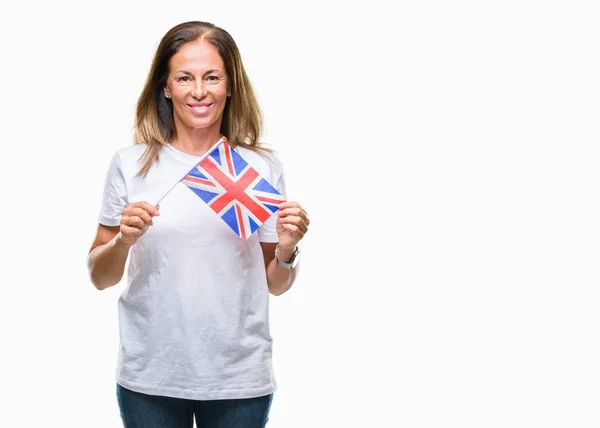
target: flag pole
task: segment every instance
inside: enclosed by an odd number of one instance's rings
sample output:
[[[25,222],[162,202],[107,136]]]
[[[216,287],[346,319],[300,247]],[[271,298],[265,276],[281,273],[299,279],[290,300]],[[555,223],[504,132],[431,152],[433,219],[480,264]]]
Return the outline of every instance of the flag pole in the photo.
[[[158,201],[155,206],[159,204],[177,185],[179,183],[195,168],[208,156],[223,142],[226,141],[226,137],[222,136],[216,144],[214,145],[201,156],[199,161],[195,163],[193,167],[184,174]]]

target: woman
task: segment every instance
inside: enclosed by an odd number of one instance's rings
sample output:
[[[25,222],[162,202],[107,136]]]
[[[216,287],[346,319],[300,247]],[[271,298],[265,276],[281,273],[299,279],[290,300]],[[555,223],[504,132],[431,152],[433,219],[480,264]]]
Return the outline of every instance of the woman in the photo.
[[[287,291],[294,281],[299,250],[297,245],[307,231],[309,220],[303,208],[296,202],[287,201],[246,240],[239,238],[206,203],[178,181],[222,138],[285,197],[285,184],[281,165],[271,153],[257,146],[261,128],[260,112],[235,42],[227,32],[209,23],[187,22],[174,27],[161,40],[137,106],[135,134],[135,144],[117,151],[108,169],[97,234],[89,254],[89,271],[92,282],[100,290],[117,284],[122,277],[129,253],[128,283],[119,300],[120,349],[117,371],[117,394],[124,427],[192,427],[195,415],[197,427],[265,427],[276,383],[272,371],[268,310],[269,293],[279,295]]]

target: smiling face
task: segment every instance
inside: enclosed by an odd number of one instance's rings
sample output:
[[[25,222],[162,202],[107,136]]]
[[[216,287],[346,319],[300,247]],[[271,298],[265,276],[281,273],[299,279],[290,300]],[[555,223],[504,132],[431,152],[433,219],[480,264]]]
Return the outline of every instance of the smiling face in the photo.
[[[179,135],[181,131],[190,132],[201,130],[209,134],[220,135],[220,128],[228,94],[228,84],[224,64],[216,48],[206,41],[201,39],[182,45],[176,54],[171,57],[169,64],[169,74],[164,92],[166,97],[172,99],[174,122]]]

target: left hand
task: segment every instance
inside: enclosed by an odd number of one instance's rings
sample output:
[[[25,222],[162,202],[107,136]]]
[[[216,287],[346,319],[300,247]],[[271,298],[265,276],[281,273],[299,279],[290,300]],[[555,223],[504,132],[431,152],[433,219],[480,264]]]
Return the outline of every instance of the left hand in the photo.
[[[279,211],[277,212],[278,216],[277,223],[277,230],[280,249],[293,250],[301,239],[302,239],[307,231],[310,221],[305,210],[301,207],[299,203],[294,201],[287,201],[278,205]]]

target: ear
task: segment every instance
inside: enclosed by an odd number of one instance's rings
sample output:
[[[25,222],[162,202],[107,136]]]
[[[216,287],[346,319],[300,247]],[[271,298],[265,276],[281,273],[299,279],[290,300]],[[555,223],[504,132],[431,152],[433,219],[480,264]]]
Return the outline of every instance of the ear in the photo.
[[[169,90],[167,86],[166,85],[163,89],[163,91],[165,98],[170,99],[171,97],[170,91]]]

